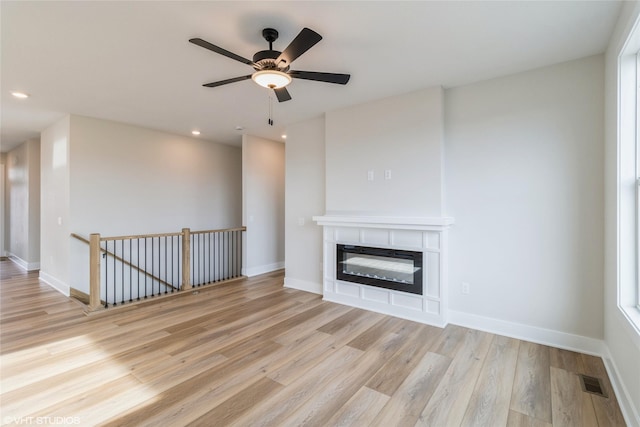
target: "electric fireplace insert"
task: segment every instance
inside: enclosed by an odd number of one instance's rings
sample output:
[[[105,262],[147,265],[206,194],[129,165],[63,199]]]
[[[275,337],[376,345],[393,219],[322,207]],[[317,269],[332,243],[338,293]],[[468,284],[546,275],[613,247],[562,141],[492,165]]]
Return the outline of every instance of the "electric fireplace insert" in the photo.
[[[336,261],[337,279],[350,282],[422,295],[424,290],[422,280],[423,274],[423,256],[422,252],[338,244]]]

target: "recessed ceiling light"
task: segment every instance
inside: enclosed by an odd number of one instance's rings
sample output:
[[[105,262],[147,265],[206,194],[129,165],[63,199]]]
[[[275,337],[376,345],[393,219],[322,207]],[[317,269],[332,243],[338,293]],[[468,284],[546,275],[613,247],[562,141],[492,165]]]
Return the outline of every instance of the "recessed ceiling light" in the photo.
[[[288,137],[286,136],[288,135],[284,134],[280,136],[283,138],[281,139],[285,139]]]
[[[10,93],[16,98],[23,99],[25,99],[29,97],[29,95],[27,94],[22,92],[14,91]]]
[[[238,125],[234,128],[239,131],[240,131],[244,129],[242,126]]]
[[[201,132],[197,130],[193,130],[191,133],[193,134],[191,135],[197,136],[201,134]]]

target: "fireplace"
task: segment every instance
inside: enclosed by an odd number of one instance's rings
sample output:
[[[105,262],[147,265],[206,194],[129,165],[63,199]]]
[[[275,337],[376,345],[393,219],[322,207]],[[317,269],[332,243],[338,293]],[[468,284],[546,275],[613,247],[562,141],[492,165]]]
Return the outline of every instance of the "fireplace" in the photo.
[[[351,245],[337,244],[336,269],[336,278],[340,280],[420,295],[423,295],[422,276],[422,266],[423,256],[422,252]]]
[[[323,228],[323,274],[322,293],[325,300],[374,311],[441,327],[447,325],[447,253],[448,229],[453,223],[453,218],[348,216],[340,214],[313,217]]]

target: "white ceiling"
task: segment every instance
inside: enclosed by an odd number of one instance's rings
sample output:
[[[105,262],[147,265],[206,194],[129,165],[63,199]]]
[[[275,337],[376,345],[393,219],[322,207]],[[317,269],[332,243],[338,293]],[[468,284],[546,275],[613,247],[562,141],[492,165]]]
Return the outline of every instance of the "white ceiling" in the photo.
[[[202,131],[200,138],[230,144],[240,144],[242,132],[278,140],[288,124],[311,118],[334,109],[436,85],[457,86],[604,52],[622,4],[617,1],[459,1],[437,2],[362,1],[268,2],[175,1],[49,2],[1,1],[1,148],[3,152],[32,137],[66,114],[70,113],[123,122],[183,135],[196,128]],[[252,68],[189,43],[188,38],[199,37],[249,59],[257,51],[269,48],[261,35],[262,28],[273,27],[281,33],[273,48],[282,51],[305,25],[321,34],[324,39],[292,64],[292,69],[347,73],[353,76],[346,86],[295,79],[288,88],[294,100],[274,104],[275,127],[267,125],[270,92],[249,80],[216,88],[204,88],[201,84],[252,73]],[[28,92],[32,97],[21,101],[10,96],[13,90]]]

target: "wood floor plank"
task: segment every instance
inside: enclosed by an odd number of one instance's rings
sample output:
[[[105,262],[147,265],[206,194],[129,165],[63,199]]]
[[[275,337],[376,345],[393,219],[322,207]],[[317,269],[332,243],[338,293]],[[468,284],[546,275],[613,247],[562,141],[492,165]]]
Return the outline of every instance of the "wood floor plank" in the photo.
[[[604,397],[593,395],[591,396],[599,425],[612,426],[625,426],[626,424],[618,404],[613,388],[606,372],[606,369],[601,358],[585,354],[581,354],[581,358],[583,362],[586,375],[601,379],[603,390],[608,397]]]
[[[585,373],[584,363],[579,353],[563,349],[549,347],[550,359],[550,366],[574,373]]]
[[[384,361],[396,352],[402,346],[402,339],[396,334],[391,332],[371,343],[368,351],[363,351],[362,355],[356,360],[352,366],[346,367],[341,376],[334,381],[322,387],[314,387],[313,398],[308,400],[291,413],[282,421],[281,425],[293,427],[303,425],[327,425],[329,419],[366,383],[367,379],[383,365]]]
[[[449,324],[444,329],[437,340],[433,345],[432,351],[439,354],[452,358],[453,358],[464,337],[466,330],[465,328],[455,325]]]
[[[511,402],[511,409],[548,423],[552,423],[551,397],[550,390],[550,363],[549,348],[545,346],[528,342],[522,342],[520,345],[516,371]]]
[[[289,354],[289,359],[279,368],[267,374],[269,378],[284,385],[288,385],[301,378],[305,377],[312,368],[319,364],[332,353],[336,352],[337,348],[335,342],[335,338],[331,335],[318,332],[314,337],[320,338],[316,345],[304,352],[296,355],[292,359]],[[295,341],[289,345],[295,345],[299,341]]]
[[[76,425],[98,425],[110,418],[133,408],[140,407],[153,396],[153,390],[145,389],[131,374],[117,379],[100,384],[100,387],[95,387],[89,392],[79,395],[65,395],[66,399],[60,401],[42,410],[31,412],[25,417],[48,417],[52,418],[61,417],[73,417],[79,421]],[[108,390],[108,399],[104,390]]]
[[[513,384],[519,347],[519,340],[499,336],[495,336],[477,381],[463,420],[460,426],[498,426],[506,424],[508,417]]]
[[[334,304],[324,302],[308,311],[312,311],[314,315],[306,318],[299,318],[295,320],[295,324],[291,323],[288,329],[277,335],[272,339],[284,345],[288,344],[308,334],[310,330],[315,330],[343,315],[352,308],[344,305]]]
[[[362,351],[344,345],[315,366],[303,376],[275,395],[259,403],[246,414],[235,421],[231,425],[240,427],[249,425],[256,426],[279,426],[289,415],[308,400],[314,398],[316,389],[323,387],[340,378],[346,367],[353,366],[353,362],[358,359]]]
[[[131,375],[131,371],[142,368],[145,364],[155,364],[166,360],[170,357],[160,352],[152,353],[146,351],[138,352],[125,354],[115,359],[103,359],[98,362],[76,368],[69,366],[69,370],[53,376],[41,379],[35,383],[27,384],[13,391],[3,391],[2,398],[2,410],[8,413],[26,415],[44,409],[49,406],[61,403],[70,390],[79,395],[83,395],[92,391],[97,384],[113,381],[120,378]]]
[[[507,422],[507,427],[552,427],[552,424],[513,410],[509,410],[509,416]]]
[[[227,425],[252,408],[255,403],[272,395],[281,390],[283,386],[276,382],[266,377],[261,377],[256,381],[218,405],[213,409],[202,415],[195,420],[189,423],[190,426],[199,427],[209,427],[217,425]]]
[[[577,374],[559,368],[551,367],[550,375],[551,380],[552,414],[553,426],[597,427],[598,425],[593,404],[590,395],[582,391]]]
[[[411,426],[415,425],[422,412],[444,375],[451,362],[451,358],[434,353],[428,352],[416,366],[393,394],[385,406],[381,409],[378,417],[373,421],[372,426],[384,427],[392,425],[399,426]]]
[[[365,351],[377,342],[380,338],[382,336],[390,332],[395,332],[400,329],[403,322],[401,319],[390,317],[385,317],[363,332],[346,344],[352,347]]]
[[[416,424],[420,426],[460,425],[462,421],[477,378],[482,367],[494,335],[479,331],[467,329],[450,365],[431,398],[422,412]]]
[[[242,358],[224,361],[201,373],[181,382],[174,382],[169,386],[161,384],[167,380],[166,374],[146,386],[153,389],[160,385],[163,391],[159,394],[160,399],[153,399],[148,403],[131,411],[120,414],[106,425],[134,425],[138,426],[177,425],[185,425],[209,411],[208,403],[218,405],[255,380],[256,370],[246,371],[247,365],[255,369],[256,364],[260,364],[262,358],[267,357],[277,351],[282,346],[272,342],[258,347],[251,353]]]
[[[387,402],[389,400],[389,396],[363,386],[341,407],[335,415],[328,420],[326,425],[337,427],[366,426],[371,425],[378,418],[378,414]]]
[[[47,364],[43,364],[39,361],[32,363],[27,363],[19,368],[5,373],[3,370],[2,393],[8,392],[33,383],[41,378],[46,378],[66,372],[71,367],[80,367],[92,363],[98,362],[104,358],[104,351],[100,348],[94,348],[91,350],[80,353],[66,354],[49,357]],[[157,331],[150,334],[144,335],[140,335],[132,337],[131,347],[138,339],[142,344],[167,335],[164,331]]]
[[[407,338],[405,344],[394,356],[390,358],[380,370],[370,378],[366,386],[387,395],[392,396],[400,385],[410,374],[429,349],[431,345],[442,333],[441,329],[425,325],[420,325],[410,333],[406,335]]]
[[[601,359],[564,350],[550,348],[451,325],[443,329],[324,301],[321,296],[283,287],[283,271],[199,288],[197,293],[186,292],[85,316],[82,304],[63,295],[39,280],[37,273],[26,273],[9,261],[0,261],[0,399],[3,417],[74,417],[80,425],[130,426],[189,425],[281,426],[286,425],[350,426],[426,424],[436,426],[460,425],[525,426],[570,425],[580,417],[585,425],[594,420],[601,426],[623,425],[622,416]],[[609,399],[577,391],[574,380],[579,372],[602,378]],[[535,417],[539,408],[549,408],[549,422]],[[512,398],[505,421],[506,395]]]

